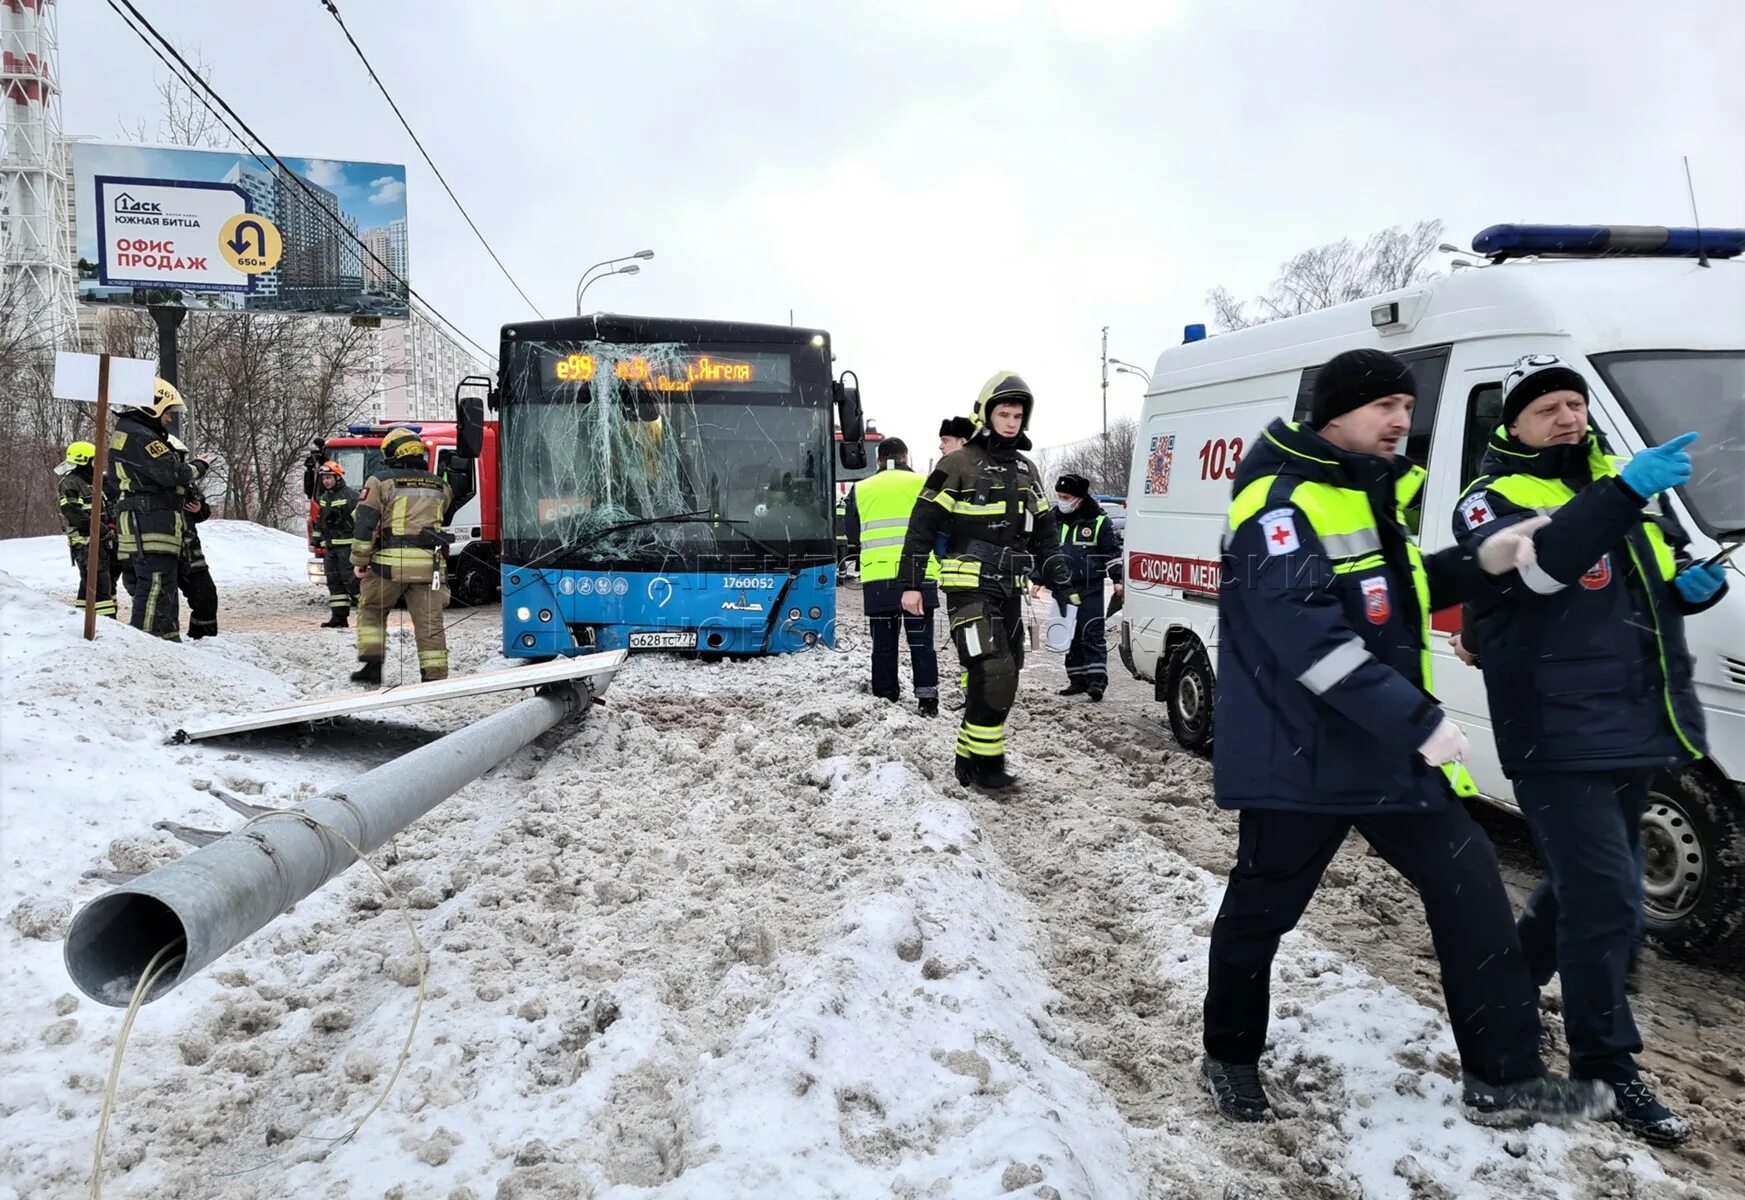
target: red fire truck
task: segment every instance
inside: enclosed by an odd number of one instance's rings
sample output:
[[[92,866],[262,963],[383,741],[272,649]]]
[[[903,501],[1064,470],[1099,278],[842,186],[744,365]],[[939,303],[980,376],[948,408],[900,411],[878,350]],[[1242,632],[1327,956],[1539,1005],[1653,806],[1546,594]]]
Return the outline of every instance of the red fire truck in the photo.
[[[346,483],[357,491],[382,465],[380,446],[385,435],[395,427],[417,431],[426,446],[431,469],[448,480],[455,498],[444,526],[454,540],[449,548],[448,580],[454,602],[470,605],[494,603],[500,592],[499,537],[498,424],[495,420],[484,423],[483,450],[476,461],[457,456],[457,424],[452,421],[423,421],[350,425],[344,433],[316,441],[306,462],[304,486],[310,501],[308,526],[311,536],[316,513],[314,500],[319,463],[334,460],[344,469]],[[326,586],[319,558],[324,551],[310,543],[316,559],[310,563],[310,581]]]

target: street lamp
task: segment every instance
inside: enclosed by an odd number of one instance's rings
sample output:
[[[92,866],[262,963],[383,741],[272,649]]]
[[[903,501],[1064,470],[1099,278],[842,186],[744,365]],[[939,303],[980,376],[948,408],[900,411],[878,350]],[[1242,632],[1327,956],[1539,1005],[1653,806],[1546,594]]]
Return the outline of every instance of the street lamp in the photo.
[[[576,294],[576,315],[582,315],[581,304],[582,296],[587,286],[596,279],[613,274],[637,274],[641,268],[630,260],[651,260],[655,253],[650,249],[642,249],[631,255],[608,259],[594,264],[587,269],[579,281]],[[593,279],[589,279],[593,272],[608,265],[616,268],[605,272]],[[618,267],[620,263],[629,265]]]
[[[1117,372],[1138,375],[1149,385],[1150,379],[1149,372],[1134,364],[1110,356],[1108,361],[1117,368]]]

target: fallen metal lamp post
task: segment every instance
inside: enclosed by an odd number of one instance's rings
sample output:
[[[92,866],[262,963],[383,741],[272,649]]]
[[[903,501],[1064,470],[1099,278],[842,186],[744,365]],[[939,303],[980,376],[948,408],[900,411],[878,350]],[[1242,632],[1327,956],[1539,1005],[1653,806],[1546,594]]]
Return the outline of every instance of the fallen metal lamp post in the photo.
[[[335,829],[368,854],[454,793],[504,761],[603,691],[611,679],[609,673],[559,684],[370,771],[342,789],[266,817],[91,901],[74,918],[64,945],[65,964],[75,985],[94,1001],[125,1008],[148,965],[159,952],[184,942],[181,964],[161,976],[145,998],[148,1002],[164,995],[335,877],[356,860],[350,849],[320,825]]]

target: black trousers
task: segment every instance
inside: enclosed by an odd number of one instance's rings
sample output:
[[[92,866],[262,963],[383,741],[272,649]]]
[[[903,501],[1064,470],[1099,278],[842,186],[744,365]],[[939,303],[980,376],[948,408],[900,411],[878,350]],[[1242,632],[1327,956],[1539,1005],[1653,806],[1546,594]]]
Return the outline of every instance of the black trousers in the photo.
[[[938,667],[932,632],[934,610],[928,610],[922,617],[900,612],[868,616],[871,639],[871,673],[872,691],[875,696],[895,702],[901,697],[899,673],[899,629],[904,634],[909,648],[914,694],[917,698],[938,698]]]
[[[1103,689],[1107,686],[1107,648],[1105,630],[1106,621],[1101,577],[1083,588],[1072,637],[1065,662],[1069,682],[1081,683],[1088,687]]]
[[[1004,764],[1006,718],[1014,704],[1025,650],[1021,597],[1017,594],[946,592],[946,602],[951,635],[967,677],[964,712],[961,719],[956,752],[958,756]]]
[[[1231,1063],[1256,1064],[1263,1052],[1270,1008],[1270,970],[1280,937],[1294,927],[1316,891],[1322,874],[1352,827],[1419,891],[1440,965],[1445,1001],[1464,1070],[1494,1085],[1543,1074],[1538,1051],[1538,991],[1529,974],[1491,843],[1462,805],[1454,801],[1440,811],[1359,817],[1252,810],[1241,812],[1237,860],[1211,938],[1208,990],[1204,1008],[1204,1045],[1208,1056]]]
[[[350,543],[338,544],[328,543],[324,549],[323,560],[324,572],[329,592],[329,608],[335,611],[348,611],[358,608],[361,581],[357,578],[352,568]]]
[[[181,556],[177,554],[136,554],[127,559],[133,578],[131,623],[133,627],[167,640],[180,641],[178,596]]]
[[[94,607],[97,614],[113,618],[117,616],[116,589],[116,574],[117,566],[114,543],[110,542],[99,543],[97,562],[96,598]],[[79,582],[75,606],[83,612],[88,582],[88,542],[81,544],[71,544],[70,549],[72,560],[78,571]]]
[[[1634,1056],[1643,1048],[1625,988],[1641,932],[1643,898],[1643,855],[1639,825],[1649,797],[1650,771],[1627,770],[1614,772],[1532,773],[1515,777],[1514,789],[1547,875],[1527,902],[1517,928],[1534,982],[1542,987],[1556,973],[1562,976],[1563,1012],[1572,1076],[1621,1083],[1638,1077]]]

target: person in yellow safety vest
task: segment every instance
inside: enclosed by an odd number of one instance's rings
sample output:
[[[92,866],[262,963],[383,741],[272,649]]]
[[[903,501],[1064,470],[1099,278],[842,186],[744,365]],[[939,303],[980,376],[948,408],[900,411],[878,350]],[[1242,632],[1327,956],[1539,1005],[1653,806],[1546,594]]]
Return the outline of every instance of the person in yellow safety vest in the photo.
[[[89,531],[94,487],[93,472],[96,447],[89,441],[75,441],[67,447],[65,460],[54,469],[61,478],[58,488],[58,505],[65,524],[71,556],[79,576],[77,607],[83,610],[86,602]],[[106,495],[103,527],[97,561],[97,578],[95,610],[98,615],[115,618],[117,613],[115,541],[112,506],[113,496]]]
[[[870,626],[872,694],[894,703],[900,699],[898,636],[900,627],[909,645],[914,690],[920,715],[930,718],[938,714],[938,667],[933,638],[932,616],[937,606],[938,562],[929,561],[922,589],[922,614],[904,613],[901,602],[905,584],[899,577],[900,560],[910,517],[925,480],[910,468],[906,443],[895,437],[880,441],[877,452],[879,472],[857,483],[845,502],[845,528],[849,553],[859,556],[864,607]]]
[[[1402,516],[1424,473],[1397,451],[1409,431],[1417,386],[1409,365],[1382,350],[1358,349],[1335,355],[1315,376],[1310,422],[1272,421],[1236,467],[1222,556],[1214,758],[1214,802],[1239,814],[1234,863],[1212,932],[1204,1009],[1202,1081],[1226,1119],[1259,1122],[1271,1114],[1258,1069],[1272,1012],[1270,970],[1281,937],[1295,927],[1334,856],[1354,828],[1417,890],[1433,942],[1463,1077],[1463,1107],[1470,1120],[1492,1124],[1600,1116],[1614,1104],[1609,1088],[1548,1076],[1539,1051],[1539,1008],[1493,848],[1461,799],[1476,792],[1460,764],[1468,752],[1467,737],[1439,706],[1432,691],[1430,611],[1482,594],[1486,574],[1501,575],[1533,550],[1530,522],[1497,536],[1510,540],[1475,553],[1452,548],[1424,556],[1408,534]]]
[[[427,470],[427,450],[416,432],[397,427],[385,436],[380,447],[385,467],[366,481],[358,500],[351,550],[354,575],[362,581],[357,646],[360,668],[349,677],[354,682],[376,687],[382,683],[386,636],[386,615],[403,596],[414,626],[421,681],[440,680],[448,676],[448,654],[442,616],[448,597],[444,571],[448,538],[441,526],[453,496],[448,483]]]
[[[360,584],[352,565],[352,534],[356,519],[357,495],[344,481],[344,468],[336,461],[329,460],[320,463],[316,499],[317,512],[312,531],[312,543],[322,549],[324,572],[329,591],[330,616],[321,628],[348,628],[350,611],[359,605]]]

